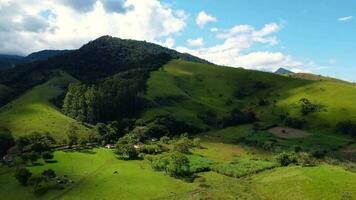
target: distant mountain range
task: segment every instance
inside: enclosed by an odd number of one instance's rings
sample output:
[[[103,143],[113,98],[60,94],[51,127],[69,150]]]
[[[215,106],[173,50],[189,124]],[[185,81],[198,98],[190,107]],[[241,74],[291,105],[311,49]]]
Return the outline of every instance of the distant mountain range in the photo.
[[[73,50],[45,50],[41,51],[32,53],[27,56],[9,55],[4,55],[0,54],[0,70],[2,69],[11,68],[15,65],[21,63],[23,63],[35,61],[47,60],[49,58],[65,54],[70,52]]]
[[[293,74],[295,73],[291,71],[284,68],[280,68],[273,73],[281,75],[291,74]]]

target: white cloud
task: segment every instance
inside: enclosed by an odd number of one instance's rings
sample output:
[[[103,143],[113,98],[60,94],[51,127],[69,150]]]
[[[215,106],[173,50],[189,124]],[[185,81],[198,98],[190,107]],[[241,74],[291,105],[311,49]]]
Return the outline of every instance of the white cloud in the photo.
[[[210,31],[213,32],[218,32],[220,30],[218,28],[214,27],[215,28],[211,28]]]
[[[205,11],[201,11],[198,15],[196,19],[196,23],[200,28],[204,28],[204,27],[207,23],[216,22],[217,22],[217,18],[211,15],[206,13]]]
[[[353,16],[347,16],[345,17],[341,17],[337,20],[342,21],[348,21],[353,19]]]
[[[187,42],[187,44],[190,46],[202,46],[204,45],[204,41],[203,38],[199,37],[201,38],[192,39],[188,39]]]
[[[77,48],[87,42],[103,35],[110,35],[118,37],[151,41],[159,41],[165,38],[171,38],[165,42],[167,46],[175,45],[172,37],[182,31],[186,25],[186,16],[184,11],[175,11],[164,5],[158,0],[118,0],[114,7],[109,7],[114,0],[97,0],[85,1],[81,0],[72,4],[68,4],[69,0],[55,0],[51,1],[35,0],[0,0],[0,53],[16,53],[25,54],[44,49],[66,49]],[[47,12],[51,14],[42,15]]]
[[[281,52],[275,52],[263,51],[244,53],[250,51],[253,46],[257,44],[274,45],[278,44],[278,39],[273,35],[281,29],[281,26],[275,23],[270,24],[267,24],[260,29],[256,29],[255,27],[248,25],[241,25],[235,26],[228,30],[217,32],[216,38],[223,40],[220,44],[208,47],[201,47],[197,49],[192,49],[180,46],[176,48],[179,51],[189,53],[198,56],[216,64],[235,67],[240,67],[263,70],[275,70],[280,67],[286,67],[300,69],[304,64],[303,62],[297,61],[290,56],[286,55]]]

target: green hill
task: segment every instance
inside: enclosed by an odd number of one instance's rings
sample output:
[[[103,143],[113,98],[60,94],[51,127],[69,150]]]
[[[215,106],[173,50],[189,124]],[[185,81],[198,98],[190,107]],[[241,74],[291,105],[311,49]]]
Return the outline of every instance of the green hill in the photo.
[[[204,127],[204,123],[196,116],[200,112],[210,110],[216,112],[218,116],[223,116],[236,107],[242,109],[246,107],[253,107],[260,113],[260,117],[262,121],[281,123],[280,115],[287,113],[292,117],[294,117],[306,119],[308,125],[304,128],[311,129],[326,130],[329,132],[335,132],[335,127],[336,123],[346,120],[356,120],[356,107],[353,102],[356,97],[356,86],[346,83],[331,81],[315,81],[305,80],[256,71],[201,64],[183,61],[179,60],[175,60],[166,65],[160,70],[152,73],[148,82],[147,98],[152,101],[154,106],[146,111],[143,115],[144,118],[148,119],[154,116],[166,113],[172,113],[180,118],[186,120]],[[305,116],[301,114],[299,102],[303,98],[308,98],[311,102],[325,106],[326,111],[313,113]],[[260,105],[261,100],[268,101],[268,105]]]
[[[76,121],[64,115],[50,102],[57,97],[64,94],[65,90],[69,83],[78,82],[74,78],[63,72],[59,72],[56,77],[43,84],[36,86],[15,100],[0,109],[0,127],[8,129],[12,132],[13,136],[16,137],[36,131],[41,132],[48,132],[57,139],[63,139],[65,134],[65,130],[68,125],[72,123],[76,123],[81,133],[88,131],[88,128],[78,124]]]

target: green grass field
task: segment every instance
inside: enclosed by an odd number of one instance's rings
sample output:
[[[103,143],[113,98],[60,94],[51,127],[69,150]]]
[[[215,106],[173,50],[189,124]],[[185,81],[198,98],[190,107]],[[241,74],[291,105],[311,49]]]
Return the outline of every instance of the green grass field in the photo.
[[[153,171],[148,161],[126,161],[118,160],[111,150],[103,149],[96,149],[84,152],[55,152],[55,163],[44,163],[40,166],[28,167],[36,175],[47,169],[54,169],[59,177],[66,175],[75,182],[70,184],[63,190],[51,190],[43,196],[37,197],[32,194],[31,187],[21,187],[13,176],[13,171],[0,166],[0,195],[5,196],[9,199],[27,200],[36,199],[193,199],[202,199],[206,198],[213,199],[284,199],[287,195],[291,200],[308,199],[340,199],[343,194],[355,197],[356,174],[335,166],[325,165],[310,168],[288,167],[268,169],[273,163],[264,161],[249,160],[256,156],[248,149],[235,145],[235,150],[230,144],[207,142],[203,142],[204,148],[199,153],[207,156],[201,157],[192,154],[192,159],[198,162],[200,166],[205,164],[209,165],[213,163],[240,160],[239,165],[230,167],[240,174],[266,168],[265,171],[241,178],[233,178],[212,171],[199,173],[193,183],[189,183],[171,177],[161,172]],[[218,159],[214,153],[216,145],[222,148],[219,153],[234,156]],[[244,153],[236,155],[236,149],[244,149]]]
[[[52,190],[39,199],[153,199],[182,193],[186,193],[195,190],[197,186],[170,177],[158,172],[154,172],[146,161],[122,161],[117,159],[111,150],[101,149],[97,149],[92,152],[56,152],[55,157],[56,163],[48,164],[29,168],[34,174],[38,174],[44,170],[50,168],[55,170],[59,176],[66,175],[75,182],[64,190]],[[0,175],[0,195],[9,197],[7,199],[22,199],[26,200],[33,199],[38,199],[31,192],[29,188],[19,186],[18,182],[11,176],[11,172]],[[113,174],[116,170],[119,174]]]
[[[356,199],[356,173],[348,172],[339,167],[324,165],[318,167],[306,168],[297,167],[279,168],[269,171],[267,171],[252,177],[253,186],[263,199],[323,199],[327,200],[344,199]]]
[[[9,129],[15,138],[20,137],[18,136],[29,134],[35,131],[40,132],[49,132],[55,139],[62,139],[65,135],[65,130],[70,123],[76,123],[76,121],[62,114],[50,101],[60,95],[65,91],[61,88],[65,88],[69,83],[76,82],[74,78],[64,73],[60,73],[60,75],[41,85],[36,86],[15,100],[0,109],[0,127]],[[88,129],[81,125],[77,125],[80,133],[86,132]]]

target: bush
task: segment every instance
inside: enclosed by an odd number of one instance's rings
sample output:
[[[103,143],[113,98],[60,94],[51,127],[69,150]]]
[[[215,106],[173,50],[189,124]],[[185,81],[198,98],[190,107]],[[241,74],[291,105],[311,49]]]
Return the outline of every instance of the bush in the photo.
[[[210,160],[205,157],[198,155],[190,155],[188,156],[190,165],[190,170],[192,173],[196,173],[210,171],[211,169],[210,167],[214,164],[216,163]]]
[[[52,152],[48,151],[46,152],[45,152],[42,154],[42,158],[47,161],[48,160],[50,160],[54,158],[54,156]]]
[[[189,161],[189,160],[184,154],[177,152],[173,152],[168,159],[168,164],[166,167],[166,171],[170,176],[175,177],[186,177],[191,176]]]
[[[267,161],[257,160],[243,159],[227,163],[219,163],[211,166],[211,170],[218,173],[228,176],[237,178],[253,174],[269,169],[276,167],[276,163]]]
[[[325,110],[325,106],[320,104],[313,104],[310,100],[306,98],[301,98],[299,102],[301,103],[301,111],[303,115],[307,115],[312,113],[319,112]]]
[[[165,150],[161,145],[157,144],[146,144],[142,146],[139,150],[140,153],[148,154],[152,154],[154,155],[159,154],[165,151]]]
[[[181,139],[177,141],[173,144],[173,151],[180,152],[180,153],[189,154],[190,152],[190,146],[189,141],[188,141],[184,139],[183,140]]]
[[[278,163],[282,166],[288,166],[292,164],[296,164],[298,163],[297,161],[297,157],[294,153],[290,153],[282,152],[284,153],[279,154],[276,159],[277,159]]]
[[[192,175],[190,171],[190,165],[188,157],[183,154],[179,152],[175,152],[163,155],[162,155],[154,159],[151,163],[152,168],[155,170],[160,171],[164,171],[169,175],[173,177],[180,178],[188,177]]]
[[[34,194],[38,196],[45,194],[50,188],[50,185],[45,181],[41,182],[40,182],[34,185],[33,190]]]
[[[171,139],[167,136],[164,136],[160,138],[160,142],[164,144],[168,144],[170,140]]]
[[[11,147],[15,145],[15,142],[10,132],[11,131],[0,131],[0,157],[3,157]]]
[[[229,116],[224,118],[223,120],[223,124],[226,128],[226,126],[231,126],[243,124],[250,123],[254,122],[258,120],[258,116],[256,112],[251,108],[247,108],[243,110],[235,109],[233,109],[229,114]]]
[[[42,175],[48,178],[55,178],[56,176],[56,174],[54,170],[50,169],[44,171],[43,170]]]
[[[28,169],[24,168],[22,168],[18,169],[15,173],[15,177],[21,185],[26,186],[27,186],[29,180],[32,175],[32,174]]]
[[[216,126],[218,121],[217,119],[217,115],[214,111],[210,111],[210,110],[208,111],[203,111],[197,114],[197,117],[201,120],[206,124],[212,126]]]
[[[304,127],[305,127],[305,125],[307,122],[305,120],[297,118],[290,117],[286,117],[284,122],[286,126],[292,127],[293,128],[300,129]]]
[[[317,162],[315,158],[309,154],[304,152],[300,153],[298,155],[297,161],[298,159],[298,164],[304,167],[309,167],[316,166]]]
[[[347,121],[343,121],[338,123],[336,126],[337,131],[344,134],[350,135],[354,137],[356,137],[356,123],[351,122],[353,121],[348,120]]]
[[[118,143],[116,147],[116,154],[118,154],[121,159],[133,160],[138,158],[138,152],[135,148],[133,143],[124,144],[120,144]]]

